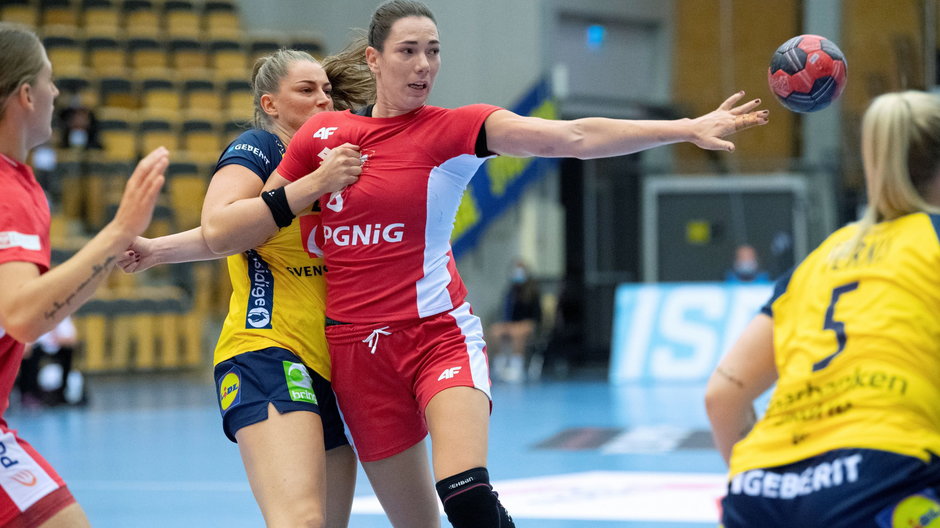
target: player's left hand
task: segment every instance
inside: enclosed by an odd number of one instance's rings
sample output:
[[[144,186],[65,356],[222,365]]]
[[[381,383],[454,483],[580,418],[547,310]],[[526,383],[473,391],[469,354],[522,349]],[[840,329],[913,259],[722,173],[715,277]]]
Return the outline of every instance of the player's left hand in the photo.
[[[769,110],[755,110],[761,103],[761,99],[755,99],[739,105],[735,106],[745,95],[745,91],[740,91],[727,98],[717,109],[707,114],[691,120],[691,127],[692,135],[689,141],[703,149],[712,150],[722,150],[733,152],[735,147],[733,143],[722,138],[737,132],[769,123]]]

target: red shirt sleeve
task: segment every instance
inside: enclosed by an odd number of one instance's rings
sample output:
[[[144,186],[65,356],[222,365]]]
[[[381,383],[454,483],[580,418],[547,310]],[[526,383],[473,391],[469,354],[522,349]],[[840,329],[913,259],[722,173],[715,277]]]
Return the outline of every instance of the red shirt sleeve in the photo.
[[[320,121],[315,114],[306,121],[294,135],[289,144],[282,160],[277,169],[279,175],[292,182],[314,171],[319,167],[321,160],[312,150],[314,141],[314,133],[320,126]]]
[[[28,262],[36,264],[42,272],[48,271],[50,264],[50,253],[48,227],[48,209],[40,190],[36,190],[31,196],[20,189],[10,190],[12,196],[0,202],[0,264],[11,262]]]

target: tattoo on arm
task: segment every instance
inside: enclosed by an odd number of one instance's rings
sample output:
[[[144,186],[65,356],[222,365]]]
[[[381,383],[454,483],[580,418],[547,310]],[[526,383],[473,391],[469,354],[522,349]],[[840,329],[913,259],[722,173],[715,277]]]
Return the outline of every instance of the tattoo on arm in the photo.
[[[726,379],[742,389],[744,388],[744,382],[734,376],[725,370],[720,366],[716,368],[716,372],[722,376]]]
[[[92,274],[77,286],[75,290],[62,301],[57,300],[53,301],[53,305],[51,310],[45,312],[45,317],[47,320],[55,318],[57,314],[61,309],[71,305],[72,300],[98,276],[110,270],[113,266],[116,260],[116,256],[109,256],[103,263],[92,265]]]

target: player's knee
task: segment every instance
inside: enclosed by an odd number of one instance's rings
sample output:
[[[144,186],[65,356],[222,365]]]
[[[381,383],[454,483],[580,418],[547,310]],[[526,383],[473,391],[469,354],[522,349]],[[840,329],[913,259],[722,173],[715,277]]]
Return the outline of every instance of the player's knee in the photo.
[[[514,528],[514,523],[498,499],[498,495],[492,488],[490,483],[487,469],[483,467],[478,467],[447,478],[440,481],[436,484],[437,490],[443,504],[446,516],[454,528]]]
[[[264,512],[265,521],[267,528],[326,528],[326,523],[325,514],[321,508],[310,505],[305,505],[296,503],[288,507],[280,508],[276,511],[268,512]]]

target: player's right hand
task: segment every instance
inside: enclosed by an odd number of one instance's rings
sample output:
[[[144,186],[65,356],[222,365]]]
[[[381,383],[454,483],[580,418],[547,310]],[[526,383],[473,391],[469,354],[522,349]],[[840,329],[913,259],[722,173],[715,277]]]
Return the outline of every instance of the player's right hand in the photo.
[[[346,143],[332,149],[317,169],[312,175],[320,180],[324,194],[342,190],[343,188],[356,182],[361,174],[365,162],[362,158],[359,146]]]
[[[127,183],[112,224],[127,235],[133,237],[141,234],[150,224],[157,199],[165,179],[165,171],[169,163],[169,151],[163,147],[158,147],[139,162]]]
[[[119,258],[117,264],[124,272],[129,273],[141,272],[152,267],[156,264],[151,247],[152,243],[151,239],[141,237],[137,237],[134,241],[128,248]]]

